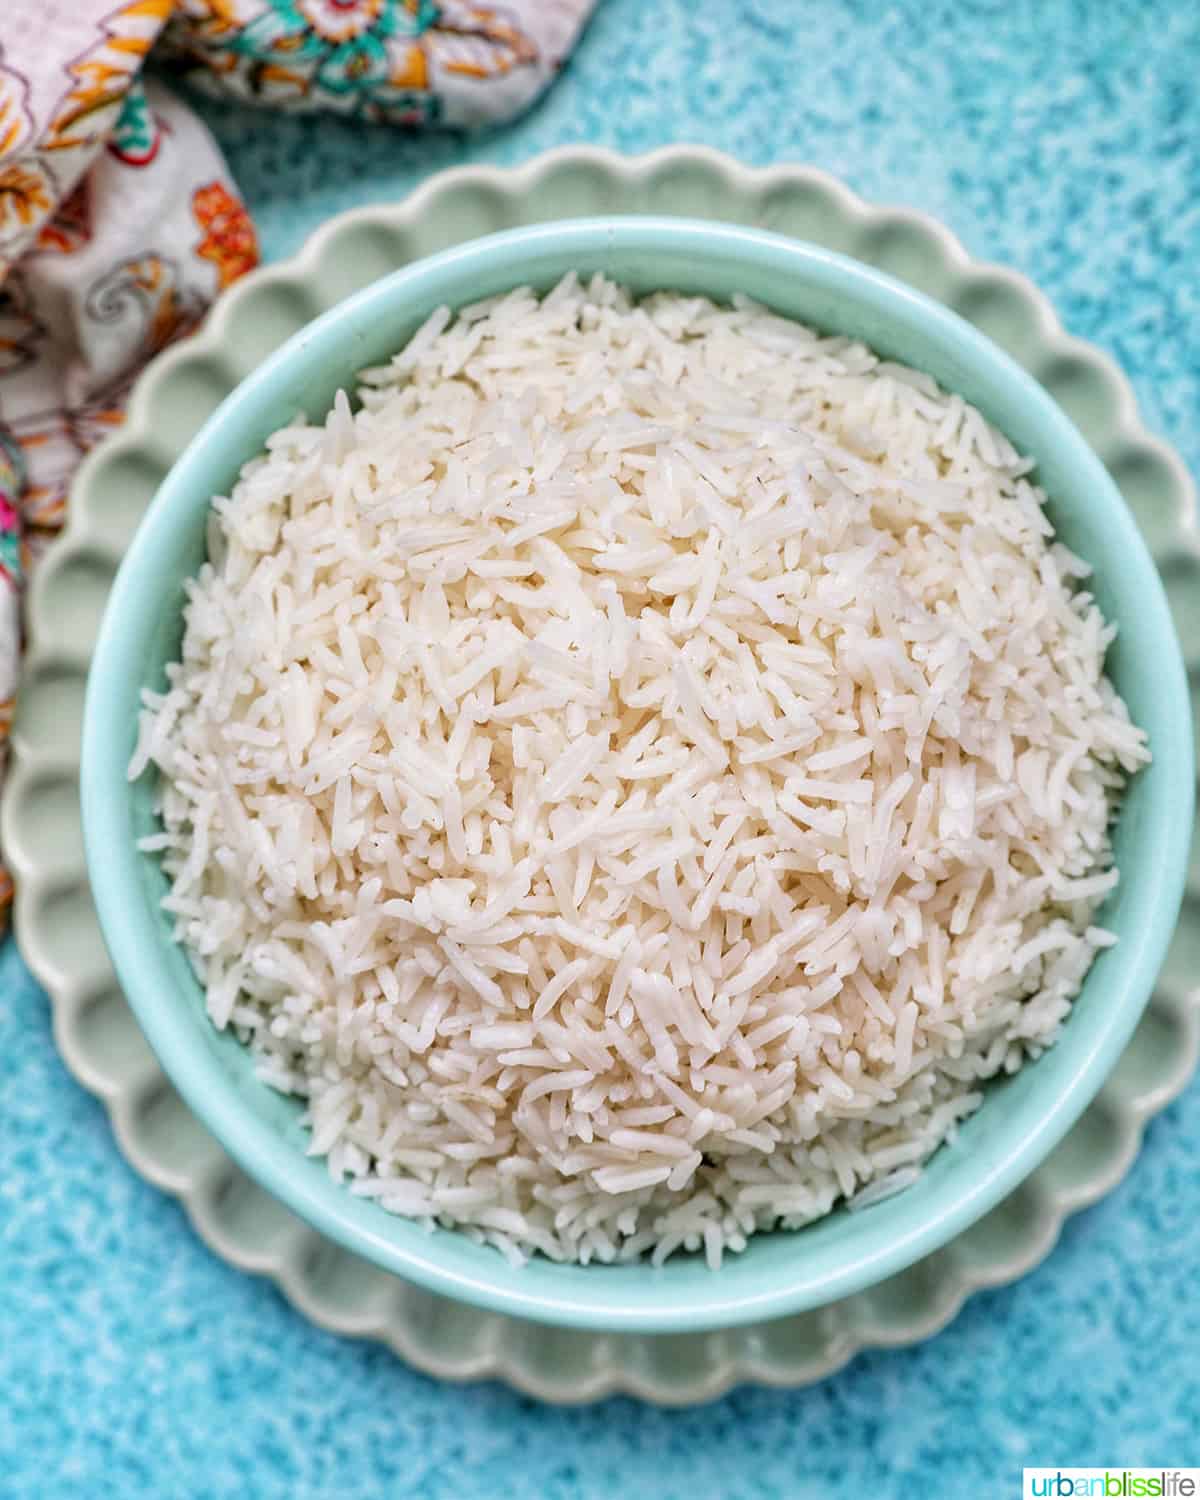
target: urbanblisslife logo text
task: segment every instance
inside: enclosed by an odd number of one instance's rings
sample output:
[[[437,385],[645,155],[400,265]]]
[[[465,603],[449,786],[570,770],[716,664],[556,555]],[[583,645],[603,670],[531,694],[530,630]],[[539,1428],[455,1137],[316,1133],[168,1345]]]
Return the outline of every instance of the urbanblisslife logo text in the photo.
[[[1026,1468],[1023,1472],[1022,1500],[1076,1500],[1080,1497],[1101,1497],[1105,1500],[1141,1500],[1146,1497],[1162,1500],[1200,1498],[1200,1468],[1176,1469],[1130,1468]]]

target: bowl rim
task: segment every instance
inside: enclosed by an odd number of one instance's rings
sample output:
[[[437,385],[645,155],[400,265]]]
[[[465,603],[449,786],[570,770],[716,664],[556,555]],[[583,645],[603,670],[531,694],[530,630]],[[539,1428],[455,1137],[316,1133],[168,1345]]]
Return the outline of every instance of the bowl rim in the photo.
[[[1187,874],[1193,765],[1186,674],[1160,579],[1123,499],[1101,462],[1050,395],[1005,352],[956,313],[893,277],[848,256],[768,231],[700,219],[605,215],[510,229],[437,252],[375,281],[301,328],[228,393],[176,460],[152,501],[117,574],[99,631],[88,681],[84,718],[81,787],[86,857],[102,931],[123,989],[146,1038],[185,1101],[249,1174],[310,1224],[346,1248],[433,1291],[515,1317],[602,1331],[674,1332],[725,1327],[799,1312],[851,1295],[941,1247],[998,1202],[1042,1161],[1098,1091],[1137,1023],[1165,954]],[[796,1275],[740,1295],[722,1292],[718,1275],[702,1297],[671,1292],[672,1305],[606,1294],[596,1268],[570,1267],[577,1290],[523,1288],[497,1253],[494,1274],[465,1274],[447,1268],[432,1236],[405,1246],[346,1217],[351,1195],[328,1179],[330,1191],[315,1191],[295,1175],[295,1149],[251,1110],[213,1061],[194,1052],[171,1006],[162,1004],[153,961],[128,926],[129,903],[145,899],[136,877],[138,863],[113,775],[128,728],[103,680],[138,679],[148,601],[139,581],[152,567],[167,521],[187,493],[190,473],[225,427],[235,406],[278,380],[298,355],[339,339],[355,317],[417,296],[442,274],[467,272],[510,254],[516,263],[512,285],[520,285],[520,256],[550,244],[594,251],[599,235],[610,245],[654,241],[654,250],[724,250],[778,265],[867,300],[889,317],[904,308],[966,351],[974,366],[989,367],[1035,409],[1104,499],[1105,520],[1138,570],[1148,628],[1166,652],[1158,668],[1171,682],[1173,734],[1153,747],[1174,781],[1171,817],[1158,819],[1159,858],[1143,872],[1153,885],[1152,922],[1120,944],[1123,1004],[1112,1006],[1069,1084],[1039,1116],[1036,1129],[982,1170],[972,1188],[923,1226],[893,1238],[819,1276]]]

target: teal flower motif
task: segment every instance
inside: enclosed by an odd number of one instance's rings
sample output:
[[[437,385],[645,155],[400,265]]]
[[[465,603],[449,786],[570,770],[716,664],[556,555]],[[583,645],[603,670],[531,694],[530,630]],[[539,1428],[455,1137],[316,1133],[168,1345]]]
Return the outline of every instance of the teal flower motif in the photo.
[[[0,429],[0,575],[15,583],[21,579],[20,539],[21,535],[18,500],[24,485],[24,464],[19,446],[4,429]]]
[[[109,150],[121,160],[131,165],[146,166],[157,153],[160,140],[160,133],[140,80],[131,84],[109,141]]]
[[[374,92],[393,79],[395,68],[390,42],[417,38],[437,20],[438,6],[431,0],[273,0],[269,9],[244,27],[233,42],[233,49],[274,74],[293,75],[304,93],[314,86],[337,96]]]

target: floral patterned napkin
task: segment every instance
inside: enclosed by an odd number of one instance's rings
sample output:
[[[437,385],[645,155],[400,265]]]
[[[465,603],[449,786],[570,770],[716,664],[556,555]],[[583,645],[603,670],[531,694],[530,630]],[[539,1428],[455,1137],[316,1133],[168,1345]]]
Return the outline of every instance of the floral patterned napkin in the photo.
[[[480,125],[512,117],[542,91],[571,47],[594,0],[509,0],[499,7],[456,0],[123,0],[10,0],[0,7],[0,765],[5,754],[19,667],[21,582],[64,520],[72,476],[84,454],[120,421],[126,397],[139,370],[158,350],[194,329],[217,294],[258,261],[254,227],[211,136],[188,108],[141,73],[149,53],[205,91],[280,108],[333,110],[365,120],[410,127]],[[0,866],[0,926],[11,898],[11,881]]]

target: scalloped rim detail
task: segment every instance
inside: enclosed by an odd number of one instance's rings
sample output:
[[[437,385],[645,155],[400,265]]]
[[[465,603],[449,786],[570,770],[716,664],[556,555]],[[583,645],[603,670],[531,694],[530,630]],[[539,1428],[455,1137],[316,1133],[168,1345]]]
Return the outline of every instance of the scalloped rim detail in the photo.
[[[48,906],[75,897],[95,927],[81,847],[48,852],[41,838],[38,790],[57,778],[78,778],[78,743],[57,737],[40,746],[19,713],[2,815],[3,844],[17,883],[16,924],[25,958],[53,1001],[55,1043],[77,1080],[106,1103],[121,1151],[142,1176],[180,1199],[200,1237],[218,1254],[243,1270],[272,1277],[303,1315],[332,1332],[381,1340],[412,1365],[439,1378],[460,1381],[497,1378],[542,1401],[576,1404],[622,1393],[669,1406],[710,1401],[744,1380],[782,1387],[806,1385],[835,1372],[863,1348],[910,1345],[941,1330],[974,1291],[1011,1282],[1038,1264],[1054,1247],[1066,1217],[1109,1193],[1133,1163],[1147,1122],[1181,1091],[1200,1058],[1200,989],[1163,979],[1130,1048],[1157,1022],[1171,1029],[1173,1050],[1146,1078],[1123,1078],[1121,1064],[1063,1144],[1017,1191],[1028,1207],[1016,1242],[980,1250],[980,1227],[878,1288],[778,1323],[673,1337],[538,1330],[513,1319],[444,1302],[330,1246],[236,1169],[217,1143],[187,1116],[132,1021],[96,931],[83,964],[66,962],[41,932]],[[92,643],[58,639],[50,603],[56,580],[80,558],[104,568],[106,591],[119,559],[109,524],[90,499],[105,467],[125,460],[165,473],[180,446],[152,430],[154,394],[179,371],[209,366],[224,391],[240,379],[231,350],[233,323],[251,324],[254,299],[275,290],[291,295],[306,320],[327,305],[316,277],[331,248],[364,233],[395,248],[444,216],[453,201],[484,198],[506,223],[545,217],[538,194],[553,177],[588,177],[628,200],[675,175],[705,182],[709,215],[747,222],[746,206],[789,201],[817,204],[845,241],[881,244],[898,231],[917,241],[948,285],[933,293],[953,306],[976,293],[1002,291],[1032,313],[1029,347],[1018,357],[1035,374],[1060,366],[1083,367],[1099,383],[1108,415],[1100,458],[1133,455],[1161,466],[1172,501],[1167,549],[1200,571],[1195,490],[1179,455],[1143,427],[1131,387],[1109,355],[1064,332],[1048,299],[1015,270],[972,260],[952,232],[917,210],[869,205],[822,170],[787,164],[752,170],[708,148],[669,147],[632,159],[601,149],[563,147],[516,168],[460,167],[435,175],[401,203],[365,206],[333,218],[314,232],[295,257],[245,276],[221,299],[198,334],[157,357],[135,386],[125,426],[86,458],[75,481],[69,525],[31,584],[28,607],[31,636],[21,702],[59,681],[82,693]],[[1109,1131],[1104,1153],[1061,1173],[1061,1154],[1096,1119]],[[128,1033],[119,1052],[99,1046],[88,1017],[104,1006],[115,1006]],[[151,1113],[161,1100],[188,1126],[189,1153],[181,1157]],[[900,1284],[906,1311],[881,1316],[877,1295]],[[468,1336],[447,1341],[440,1331],[451,1309]],[[569,1339],[570,1369],[552,1350]],[[272,1221],[265,1237],[247,1208]],[[656,212],[697,212],[656,204]]]

